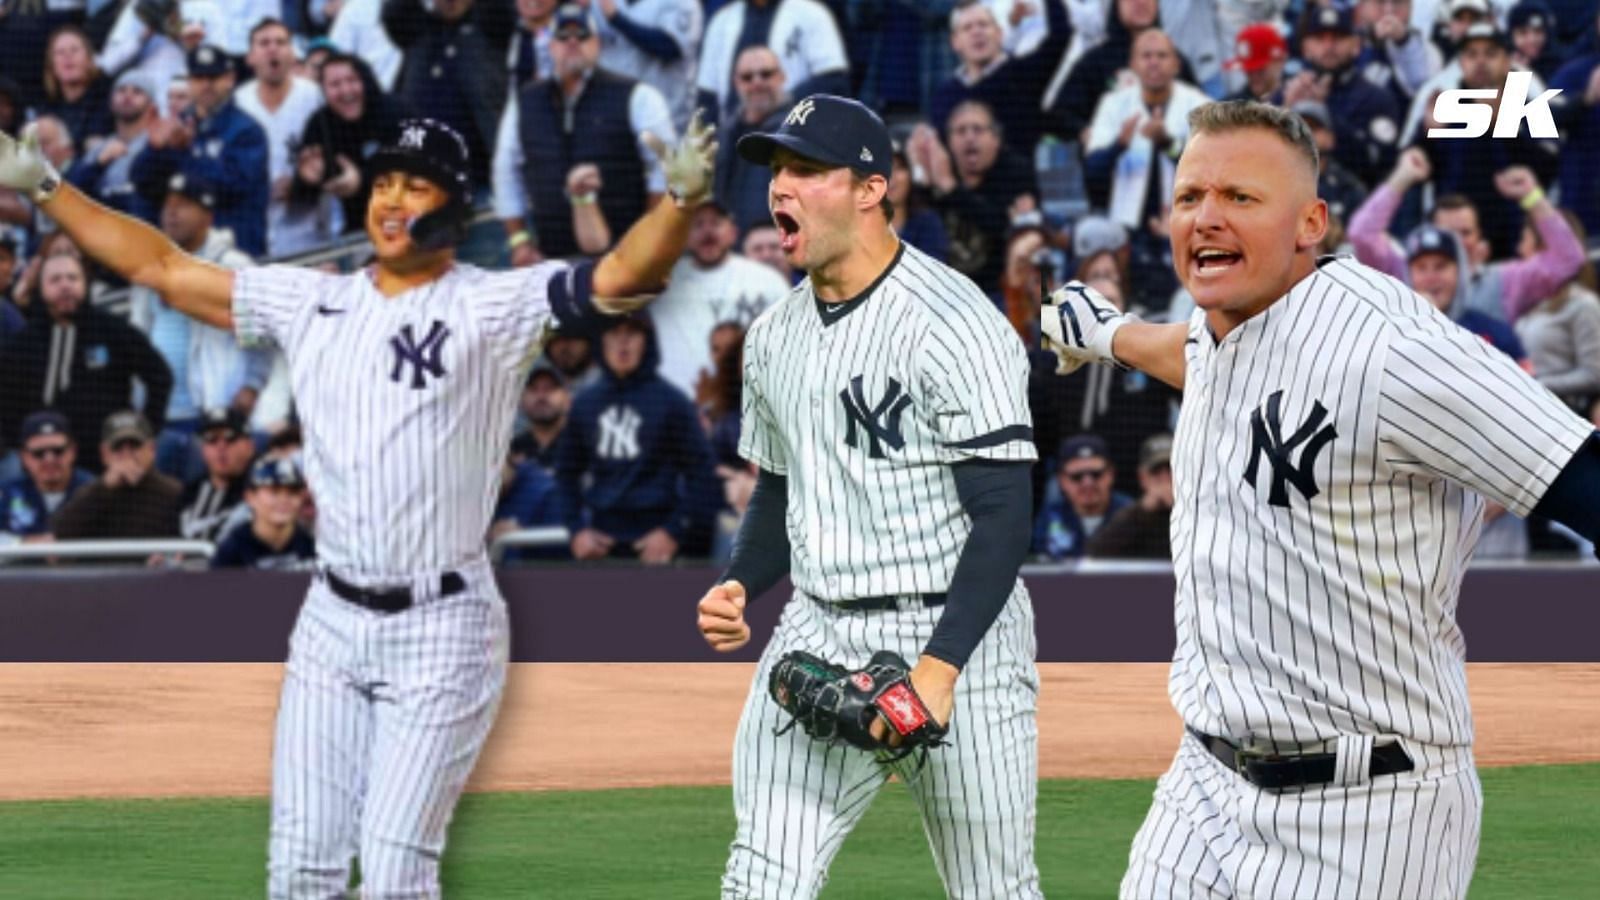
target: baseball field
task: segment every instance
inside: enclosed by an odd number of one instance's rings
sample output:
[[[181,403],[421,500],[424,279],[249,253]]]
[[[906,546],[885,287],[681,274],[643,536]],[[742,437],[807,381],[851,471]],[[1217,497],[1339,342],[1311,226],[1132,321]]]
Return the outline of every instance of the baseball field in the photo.
[[[264,664],[0,665],[0,899],[242,898],[262,895],[271,728],[280,666]],[[728,780],[731,737],[751,671],[749,663],[721,664],[520,664],[515,666],[499,724],[457,818],[445,870],[448,896],[462,898],[703,898],[713,896],[733,822]],[[1583,898],[1600,890],[1600,665],[1479,665],[1469,667],[1486,801],[1483,845],[1472,898]],[[1046,893],[1059,898],[1113,897],[1129,842],[1146,808],[1153,778],[1166,766],[1177,737],[1177,720],[1165,701],[1165,665],[1041,665],[1041,770],[1038,852]],[[890,785],[835,863],[827,898],[936,897],[941,894],[914,811],[905,793]]]

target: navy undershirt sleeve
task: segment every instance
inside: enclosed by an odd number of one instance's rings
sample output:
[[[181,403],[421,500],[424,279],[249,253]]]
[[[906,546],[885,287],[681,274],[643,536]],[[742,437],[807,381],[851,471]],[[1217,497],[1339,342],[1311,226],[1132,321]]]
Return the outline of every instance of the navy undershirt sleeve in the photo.
[[[597,332],[599,324],[608,316],[593,304],[593,283],[595,264],[591,262],[584,262],[572,266],[550,279],[547,288],[547,299],[559,331],[570,334],[588,334]]]
[[[972,526],[949,586],[944,612],[924,652],[962,669],[1004,607],[1013,590],[1019,570],[1029,548],[1031,533],[1031,462],[974,459],[952,465],[958,496]]]
[[[735,538],[729,566],[721,581],[737,580],[745,587],[747,602],[752,602],[771,588],[790,571],[791,558],[786,519],[787,499],[787,477],[761,468],[750,501]]]
[[[1577,452],[1554,480],[1533,510],[1533,514],[1558,522],[1570,528],[1597,546],[1596,556],[1600,558],[1600,432],[1595,432]]]

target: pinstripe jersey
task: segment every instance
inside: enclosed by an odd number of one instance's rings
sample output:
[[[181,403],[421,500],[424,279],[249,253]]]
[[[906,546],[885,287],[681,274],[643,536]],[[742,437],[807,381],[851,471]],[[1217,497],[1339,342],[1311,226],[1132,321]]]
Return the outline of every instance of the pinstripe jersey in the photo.
[[[1453,323],[1399,281],[1345,257],[1326,261],[1276,303],[1215,341],[1200,310],[1190,322],[1184,400],[1175,440],[1172,536],[1177,584],[1177,645],[1169,688],[1175,706],[1190,727],[1234,739],[1302,745],[1348,734],[1393,735],[1436,745],[1467,745],[1473,740],[1464,667],[1465,645],[1454,616],[1460,583],[1479,531],[1487,497],[1524,516],[1593,430],[1504,356]]]
[[[318,508],[318,557],[324,566],[362,584],[377,584],[450,569],[481,556],[525,372],[554,322],[549,295],[552,279],[569,280],[573,269],[554,263],[493,274],[461,263],[437,280],[390,299],[380,294],[367,272],[339,276],[291,266],[246,268],[235,275],[234,322],[241,342],[270,341],[284,350],[297,409],[304,427],[306,474]]]
[[[993,304],[969,279],[902,242],[896,257],[882,276],[856,299],[819,308],[809,277],[754,322],[746,336],[741,456],[787,478],[792,581],[799,590],[824,601],[945,591],[970,530],[948,465],[970,458],[1028,461],[1036,458],[1026,394],[1028,363],[1022,342]]]

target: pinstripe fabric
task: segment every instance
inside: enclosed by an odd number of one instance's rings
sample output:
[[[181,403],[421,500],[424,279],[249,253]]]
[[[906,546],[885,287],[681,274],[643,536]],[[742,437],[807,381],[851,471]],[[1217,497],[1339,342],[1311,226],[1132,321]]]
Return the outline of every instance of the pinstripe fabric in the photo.
[[[931,636],[941,610],[907,599],[896,612],[846,611],[797,591],[764,653],[747,700],[735,745],[734,802],[739,824],[721,887],[724,900],[785,900],[816,897],[826,883],[828,865],[892,772],[864,751],[821,744],[797,729],[775,735],[788,718],[767,692],[769,669],[787,651],[800,648],[844,665],[860,668],[878,650],[891,649],[912,660]],[[916,800],[935,861],[950,898],[1041,898],[1033,855],[1037,785],[1036,673],[1032,606],[1021,581],[958,681],[949,745],[930,753],[925,769],[905,760],[895,768]]]
[[[1168,691],[1183,720],[1194,729],[1257,747],[1312,751],[1338,747],[1340,784],[1278,793],[1256,791],[1186,737],[1133,847],[1123,897],[1412,897],[1426,900],[1464,896],[1475,859],[1481,801],[1472,762],[1464,641],[1454,618],[1460,582],[1480,530],[1485,496],[1525,515],[1593,430],[1506,358],[1454,324],[1399,281],[1342,257],[1324,262],[1280,300],[1217,342],[1198,311],[1190,325],[1184,402],[1175,439],[1173,525],[1177,643]],[[1418,770],[1365,783],[1372,744],[1400,739]]]
[[[970,530],[949,466],[964,459],[1034,460],[1026,391],[1028,365],[1023,345],[990,301],[969,280],[904,244],[894,263],[861,300],[820,313],[808,279],[756,321],[746,336],[742,456],[787,477],[791,575],[797,590],[766,650],[743,714],[735,748],[735,802],[739,826],[722,887],[724,898],[810,898],[822,889],[832,857],[891,773],[864,751],[826,747],[797,730],[774,736],[784,717],[767,692],[767,671],[782,654],[799,648],[852,668],[865,665],[873,652],[889,648],[914,661],[931,638],[942,611],[904,596],[946,590]],[[1037,768],[1036,675],[1031,601],[1020,582],[958,681],[950,745],[933,752],[922,772],[900,769],[921,809],[926,834],[950,897],[1022,899],[1040,896],[1033,847]],[[835,602],[870,596],[902,596],[899,611],[845,612]]]
[[[276,731],[268,892],[276,900],[340,897],[359,852],[364,900],[439,897],[438,863],[456,801],[491,727],[504,683],[508,640],[504,607],[485,557],[484,541],[525,373],[553,320],[547,288],[570,269],[552,264],[499,274],[459,264],[439,279],[393,298],[383,298],[365,272],[341,277],[287,266],[245,269],[235,277],[235,329],[245,343],[270,342],[283,348],[305,437],[306,473],[318,507],[318,563],[347,581],[369,588],[410,587],[418,604],[389,616],[359,608],[331,594],[321,579],[312,587],[291,642]],[[442,575],[453,570],[464,577],[466,592],[439,598]]]

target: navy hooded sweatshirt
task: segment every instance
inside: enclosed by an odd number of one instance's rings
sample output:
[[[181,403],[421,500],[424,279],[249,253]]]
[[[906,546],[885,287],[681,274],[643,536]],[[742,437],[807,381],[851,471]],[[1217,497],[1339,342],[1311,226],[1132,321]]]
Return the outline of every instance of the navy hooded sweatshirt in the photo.
[[[721,494],[710,447],[691,399],[656,373],[660,354],[654,328],[647,314],[639,313],[607,323],[607,331],[628,320],[642,325],[646,331],[646,349],[640,366],[626,377],[617,377],[599,352],[602,378],[577,394],[556,450],[555,472],[567,526],[573,534],[589,526],[615,538],[617,555],[632,556],[630,542],[661,526],[677,541],[681,553],[693,555],[705,551]]]

